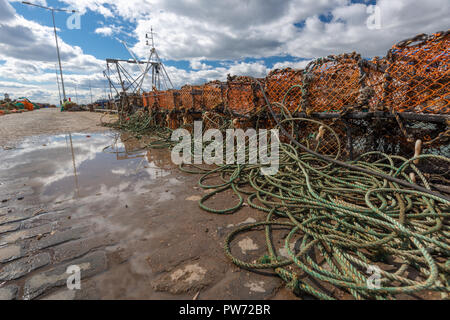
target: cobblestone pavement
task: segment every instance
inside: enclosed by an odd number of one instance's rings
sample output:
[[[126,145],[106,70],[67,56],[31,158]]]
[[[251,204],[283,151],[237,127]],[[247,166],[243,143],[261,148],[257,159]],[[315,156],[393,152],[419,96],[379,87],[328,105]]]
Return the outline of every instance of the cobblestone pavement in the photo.
[[[34,136],[26,139],[13,149],[0,151],[0,300],[18,299],[191,299],[197,295],[198,299],[246,299],[295,298],[292,294],[281,288],[281,281],[272,275],[256,274],[239,269],[227,260],[222,249],[223,239],[235,226],[260,219],[259,213],[247,207],[232,216],[216,216],[200,211],[197,201],[204,193],[197,185],[197,176],[183,174],[170,164],[168,151],[134,151],[137,147],[131,139],[111,133],[67,134],[48,136]],[[236,254],[254,254],[254,260],[264,252],[264,239],[240,238]],[[75,265],[81,269],[81,290],[67,290],[68,268]],[[233,195],[212,200],[211,205],[225,206]]]

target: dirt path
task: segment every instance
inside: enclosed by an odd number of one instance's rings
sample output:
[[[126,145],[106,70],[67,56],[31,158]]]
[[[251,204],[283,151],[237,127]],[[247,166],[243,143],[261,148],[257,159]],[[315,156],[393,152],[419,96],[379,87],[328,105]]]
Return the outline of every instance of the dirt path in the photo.
[[[55,134],[71,132],[97,132],[106,131],[107,128],[100,126],[100,120],[103,115],[102,113],[78,112],[74,112],[70,113],[62,112],[58,109],[43,109],[35,111],[18,114],[11,114],[0,117],[0,147],[13,146],[25,137],[36,135]]]

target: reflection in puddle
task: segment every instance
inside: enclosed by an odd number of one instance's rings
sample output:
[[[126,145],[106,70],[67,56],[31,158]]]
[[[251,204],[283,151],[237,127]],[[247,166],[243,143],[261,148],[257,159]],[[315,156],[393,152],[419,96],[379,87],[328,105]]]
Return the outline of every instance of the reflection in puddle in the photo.
[[[79,291],[80,295],[96,299],[101,297],[134,298],[147,298],[155,294],[158,298],[160,293],[152,293],[147,282],[155,277],[148,264],[149,248],[166,249],[166,237],[172,238],[174,228],[179,227],[177,234],[185,232],[186,222],[178,225],[173,223],[185,209],[182,202],[177,202],[177,198],[185,199],[193,191],[184,187],[188,179],[172,164],[168,150],[147,150],[143,148],[150,141],[133,139],[125,134],[109,133],[83,134],[76,133],[51,136],[37,136],[26,139],[16,150],[0,150],[0,194],[21,190],[21,200],[12,196],[5,205],[5,212],[11,209],[13,219],[20,218],[20,229],[44,228],[49,231],[43,236],[32,240],[38,242],[42,239],[51,239],[56,242],[51,248],[60,254],[54,256],[69,257],[67,263],[93,255],[104,255],[107,260],[107,270],[85,281],[86,289]],[[53,260],[52,264],[60,267],[61,260]]]
[[[27,185],[39,188],[39,193],[42,201],[55,201],[71,198],[82,198],[111,191],[113,188],[115,192],[137,192],[153,181],[169,175],[173,166],[170,160],[170,153],[151,150],[147,151],[142,148],[145,144],[144,140],[139,141],[125,134],[113,133],[82,134],[74,133],[51,136],[40,136],[27,139],[14,150],[0,151],[0,180],[11,180],[25,176],[29,179]]]

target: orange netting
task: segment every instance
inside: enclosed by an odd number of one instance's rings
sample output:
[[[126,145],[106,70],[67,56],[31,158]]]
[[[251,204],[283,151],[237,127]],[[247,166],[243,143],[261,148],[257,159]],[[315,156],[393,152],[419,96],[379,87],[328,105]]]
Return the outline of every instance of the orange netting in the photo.
[[[303,72],[300,70],[294,70],[290,68],[280,70],[278,69],[271,71],[266,79],[266,88],[265,88],[268,98],[273,102],[283,102],[283,98],[286,106],[290,112],[295,112],[301,103],[302,95],[302,76]]]
[[[192,110],[201,111],[202,109],[202,87],[200,86],[196,86],[186,85],[181,88],[180,93],[181,107],[184,109],[188,109]]]
[[[449,81],[449,75],[450,34],[446,33],[438,33],[431,36],[420,35],[412,39],[406,40],[394,46],[388,53],[389,66],[386,71],[390,81],[388,83],[385,90],[385,105],[399,112],[434,113],[440,113],[445,114],[449,113],[449,106],[450,94],[448,85]]]
[[[307,67],[304,80],[307,93],[304,103],[304,111],[308,113],[313,112],[323,112],[325,111],[338,112],[346,108],[356,106],[361,89],[360,80],[362,76],[359,67],[360,56],[356,54],[345,54],[338,56],[331,56],[326,58],[318,59]]]
[[[224,95],[225,93],[223,89],[224,85],[219,81],[214,81],[208,83],[203,86],[202,97],[202,101],[204,106],[206,110],[215,110],[219,107],[224,107]]]
[[[229,77],[227,84],[227,90],[226,95],[228,108],[238,114],[244,115],[260,110],[265,104],[263,96],[259,87],[255,82],[253,78],[241,76],[239,77]],[[264,79],[258,79],[258,81],[264,85]]]
[[[227,108],[237,115],[248,115],[260,111],[266,104],[258,82],[264,86],[265,93],[271,102],[283,103],[291,112],[298,111],[309,113],[324,112],[372,111],[387,111],[444,114],[449,114],[450,110],[449,76],[450,31],[430,35],[421,35],[394,45],[385,58],[375,58],[369,61],[362,58],[359,54],[353,53],[317,59],[309,64],[305,70],[294,70],[289,68],[270,72],[265,79],[254,79],[250,77],[229,77],[226,83],[214,81],[201,86],[184,85],[180,90],[171,90],[155,94],[154,92],[144,94],[143,103],[150,108],[157,106],[170,110],[181,108],[186,110],[205,111],[223,110]],[[274,109],[279,111],[279,105],[274,104]]]
[[[150,111],[150,109],[154,109],[158,107],[158,103],[157,94],[155,91],[151,91],[143,94],[143,103],[144,107],[147,107]]]
[[[178,98],[178,91],[176,90],[168,90],[166,91],[162,91],[158,92],[159,103],[159,107],[162,109],[167,110],[172,110],[177,109],[179,105]]]

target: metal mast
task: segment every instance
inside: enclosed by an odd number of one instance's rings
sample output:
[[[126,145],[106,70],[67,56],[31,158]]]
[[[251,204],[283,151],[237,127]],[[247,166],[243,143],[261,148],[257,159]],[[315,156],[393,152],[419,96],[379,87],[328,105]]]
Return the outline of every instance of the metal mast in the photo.
[[[166,87],[166,89],[170,89],[174,87],[167,72],[156,50],[154,42],[154,37],[155,33],[153,32],[153,28],[151,27],[151,32],[146,34],[146,40],[147,38],[146,45],[151,46],[149,58],[148,59],[146,68],[142,82],[144,81],[146,76],[151,69],[152,79],[152,90],[156,89],[157,90],[161,90],[161,79]],[[150,39],[151,45],[149,42]]]
[[[150,32],[146,34],[146,45],[151,46],[148,59],[145,61],[138,60],[128,46],[126,42],[116,38],[120,42],[121,42],[133,58],[128,60],[116,59],[106,59],[107,69],[103,72],[109,83],[111,94],[113,88],[118,96],[138,94],[142,91],[145,80],[151,71],[151,86],[150,90],[162,90],[173,89],[173,85],[164,65],[158,55],[154,42],[154,33],[152,28]],[[134,64],[136,65],[140,72],[137,76],[134,72],[130,72],[124,67],[125,63],[129,65]],[[115,74],[116,79],[114,80],[111,74],[112,69]]]

